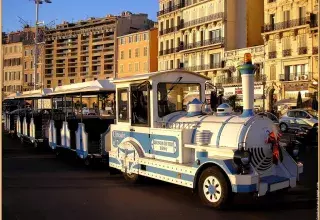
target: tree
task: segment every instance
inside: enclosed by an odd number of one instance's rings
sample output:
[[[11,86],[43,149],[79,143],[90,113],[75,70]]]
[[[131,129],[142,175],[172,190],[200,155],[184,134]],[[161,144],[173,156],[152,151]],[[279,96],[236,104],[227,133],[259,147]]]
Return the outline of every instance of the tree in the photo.
[[[297,101],[297,108],[302,108],[303,107],[302,96],[301,98],[301,94],[299,91]]]

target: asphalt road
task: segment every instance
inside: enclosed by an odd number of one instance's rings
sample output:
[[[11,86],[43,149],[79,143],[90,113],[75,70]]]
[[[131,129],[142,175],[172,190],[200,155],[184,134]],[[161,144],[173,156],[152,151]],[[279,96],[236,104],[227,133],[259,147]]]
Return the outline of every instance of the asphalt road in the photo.
[[[72,160],[58,159],[51,152],[35,150],[30,147],[24,147],[20,145],[19,141],[11,139],[3,134],[3,219],[25,219],[29,220],[46,219],[112,219],[150,219],[154,220],[159,219],[208,219],[225,220],[244,219],[248,220],[281,219],[316,219],[317,169],[317,147],[306,147],[300,158],[304,163],[304,173],[299,186],[285,194],[274,194],[256,199],[246,195],[236,196],[233,206],[227,211],[217,211],[203,206],[198,199],[189,189],[149,179],[138,185],[131,185],[125,182],[120,174],[110,174],[109,169],[95,168],[88,169]]]

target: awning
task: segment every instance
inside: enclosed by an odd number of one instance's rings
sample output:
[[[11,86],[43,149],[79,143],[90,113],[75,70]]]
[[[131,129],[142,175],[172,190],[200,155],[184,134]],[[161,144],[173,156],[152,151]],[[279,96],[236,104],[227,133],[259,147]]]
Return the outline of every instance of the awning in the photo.
[[[291,106],[295,107],[297,104],[297,99],[291,98],[289,99],[283,99],[275,103],[275,106],[279,106],[284,105]],[[302,98],[302,102],[306,102],[307,101],[311,99],[309,98]]]

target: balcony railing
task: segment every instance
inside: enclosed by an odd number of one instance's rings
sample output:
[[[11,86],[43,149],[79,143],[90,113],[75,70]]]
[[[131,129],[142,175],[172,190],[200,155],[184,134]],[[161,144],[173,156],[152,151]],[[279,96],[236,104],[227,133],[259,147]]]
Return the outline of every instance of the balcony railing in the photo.
[[[160,36],[166,34],[174,32],[179,30],[183,27],[180,25],[178,26],[177,26],[165,29],[159,31],[159,34]]]
[[[224,38],[222,37],[218,37],[220,38],[216,38],[200,41],[196,42],[183,45],[180,46],[180,50],[187,50],[196,48],[200,47],[213,45],[216,44],[222,44],[224,42]]]
[[[66,75],[63,73],[56,73],[56,77],[64,77]]]
[[[277,52],[275,51],[271,51],[271,53],[270,51],[268,55],[269,59],[273,59],[277,57]]]
[[[300,73],[302,72],[298,73],[282,74],[280,74],[280,81],[307,81],[311,80],[312,76],[312,73],[307,72],[305,73]]]
[[[312,50],[312,54],[318,54],[318,47],[313,47]]]
[[[196,66],[184,67],[185,70],[191,71],[193,72],[198,71],[202,71],[212,69],[217,69],[222,68],[222,64],[221,62],[219,63],[205,64]]]
[[[210,22],[215,20],[219,20],[223,18],[224,17],[224,13],[222,12],[218,12],[220,13],[217,13],[203,17],[186,22],[182,23],[182,28],[187,28],[191,26],[198,25],[203,23]]]
[[[297,19],[281,22],[273,24],[265,24],[262,28],[262,33],[274,31],[279,30],[288,29],[286,28],[291,28],[307,24],[307,19],[305,18],[300,18],[298,19]]]
[[[298,54],[300,55],[307,54],[307,50],[308,52],[307,47],[299,47],[298,50]]]
[[[45,78],[51,78],[52,76],[52,74],[50,73],[45,73]]]
[[[242,79],[241,76],[234,76],[230,77],[222,76],[218,76],[217,79],[217,83],[220,84],[237,84],[242,83]],[[254,78],[254,82],[265,82],[266,80],[266,75],[262,74],[260,75],[255,75]]]
[[[290,49],[286,49],[282,51],[283,58],[284,57],[291,56],[291,54],[292,50]]]
[[[69,78],[70,77],[72,77],[76,76],[76,73],[68,73]]]
[[[185,7],[185,4],[179,3],[181,4],[172,5],[174,6],[169,7],[157,12],[157,16],[160,16],[174,11],[181,8]]]

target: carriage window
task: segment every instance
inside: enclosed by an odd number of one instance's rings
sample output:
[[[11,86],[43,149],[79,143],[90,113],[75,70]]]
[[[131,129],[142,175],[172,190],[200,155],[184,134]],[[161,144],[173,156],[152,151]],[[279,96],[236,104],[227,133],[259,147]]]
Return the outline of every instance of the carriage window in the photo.
[[[200,91],[200,84],[189,84],[181,83],[177,84],[171,83],[159,83],[158,86],[157,98],[158,100],[158,113],[159,117],[163,117],[174,112],[179,111],[186,111],[187,105],[191,101],[196,98],[200,100],[201,100]]]
[[[132,112],[132,117],[131,115],[132,121],[132,125],[147,126],[149,126],[149,104],[148,106],[149,100],[149,91],[148,87],[149,83],[144,83],[144,86],[143,84],[137,85],[131,87],[131,92]]]
[[[118,120],[123,122],[127,122],[129,121],[128,112],[128,89],[118,89]]]

